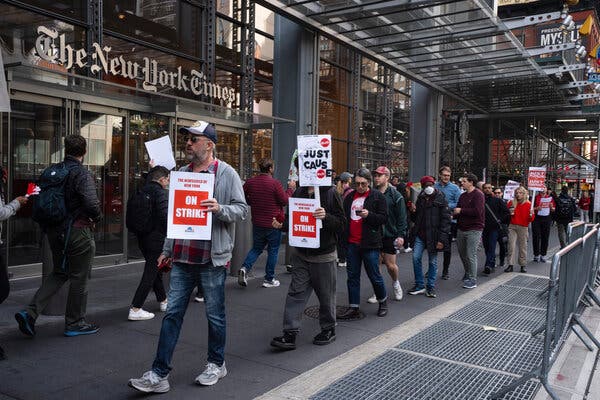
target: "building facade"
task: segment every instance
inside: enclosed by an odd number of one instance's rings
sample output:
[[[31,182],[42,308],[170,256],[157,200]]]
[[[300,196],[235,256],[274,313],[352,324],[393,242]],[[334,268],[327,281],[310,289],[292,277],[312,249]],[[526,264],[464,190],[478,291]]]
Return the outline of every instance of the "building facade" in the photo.
[[[148,168],[149,159],[143,142],[170,135],[178,166],[184,163],[183,144],[177,129],[201,119],[216,123],[219,134],[217,156],[234,166],[243,180],[255,173],[257,160],[270,156],[278,162],[277,176],[284,181],[297,134],[330,133],[334,141],[334,169],[340,172],[362,166],[389,165],[394,173],[406,177],[411,82],[398,73],[300,26],[249,0],[164,1],[148,0],[127,1],[93,0],[55,1],[0,1],[0,46],[10,94],[11,113],[0,113],[0,161],[8,172],[7,197],[23,194],[28,183],[36,180],[45,167],[64,158],[62,139],[69,134],[82,134],[88,141],[88,153],[83,161],[95,177],[104,216],[96,228],[97,264],[120,263],[140,256],[134,237],[128,233],[124,223],[125,201],[143,182],[142,175]],[[42,232],[32,220],[30,203],[8,222],[4,230],[9,266],[35,266],[41,262]],[[285,35],[291,30],[301,31],[302,47]],[[305,68],[294,64],[303,63],[301,51],[308,52],[315,61]],[[310,82],[311,90],[305,90],[304,81]],[[295,108],[296,116],[285,112]],[[298,115],[298,110],[306,110],[305,115]]]

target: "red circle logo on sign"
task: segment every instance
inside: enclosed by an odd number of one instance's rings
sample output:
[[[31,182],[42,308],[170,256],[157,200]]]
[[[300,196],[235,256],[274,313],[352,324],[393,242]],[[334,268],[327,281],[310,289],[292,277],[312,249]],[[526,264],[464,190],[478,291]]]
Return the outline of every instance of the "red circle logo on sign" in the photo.
[[[328,147],[330,144],[330,140],[327,138],[322,138],[320,142],[320,143],[322,146],[323,147]]]
[[[320,169],[318,170],[317,170],[316,174],[317,178],[321,179],[325,177],[326,173],[325,170],[321,169]]]

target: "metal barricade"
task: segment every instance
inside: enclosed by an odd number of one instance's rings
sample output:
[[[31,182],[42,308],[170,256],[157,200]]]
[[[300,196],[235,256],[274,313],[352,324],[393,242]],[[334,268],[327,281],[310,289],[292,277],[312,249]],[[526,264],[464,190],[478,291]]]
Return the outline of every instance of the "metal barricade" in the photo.
[[[584,233],[585,233],[586,225],[584,222],[580,221],[575,221],[570,223],[569,222],[567,229],[567,242],[568,244],[573,242],[577,239],[583,237]]]
[[[548,380],[549,373],[563,344],[571,330],[580,338],[590,351],[594,350],[574,326],[578,326],[600,351],[600,343],[583,323],[579,317],[578,310],[584,296],[590,297],[594,302],[600,306],[600,302],[594,293],[590,277],[597,266],[600,241],[600,233],[597,225],[592,227],[583,237],[575,237],[579,232],[583,233],[585,224],[573,224],[575,229],[571,231],[573,240],[569,245],[562,249],[553,256],[549,279],[547,302],[546,321],[544,325],[531,334],[535,335],[545,332],[542,361],[540,366],[490,396],[491,399],[501,399],[506,394],[531,379],[538,379],[551,397],[555,400],[560,400],[550,386]],[[591,381],[591,374],[588,381],[588,388]]]

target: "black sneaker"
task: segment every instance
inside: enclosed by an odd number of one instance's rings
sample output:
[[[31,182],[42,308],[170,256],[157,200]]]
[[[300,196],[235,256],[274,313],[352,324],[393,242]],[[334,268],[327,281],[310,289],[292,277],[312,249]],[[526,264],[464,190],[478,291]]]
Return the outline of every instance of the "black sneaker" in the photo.
[[[449,274],[447,273],[443,273],[441,277],[442,280],[449,280]]]
[[[322,330],[320,333],[315,336],[313,340],[313,344],[318,345],[326,345],[332,343],[336,338],[335,329],[331,328],[331,329]]]
[[[0,345],[0,360],[5,360],[6,358],[6,354],[3,348]]]
[[[295,342],[296,338],[296,334],[291,332],[284,332],[283,336],[275,337],[271,340],[270,345],[277,348],[284,350],[293,350],[297,348]]]
[[[436,290],[433,288],[427,288],[426,291],[426,296],[432,298],[436,298],[437,296]]]
[[[247,272],[245,268],[243,266],[238,272],[238,284],[241,286],[246,287],[247,285]]]
[[[527,270],[525,266],[521,266],[520,268],[520,272],[523,273],[527,273]]]
[[[412,289],[408,291],[409,295],[416,295],[421,294],[426,292],[426,289],[423,287],[419,287],[415,285]]]
[[[348,310],[338,315],[337,316],[338,319],[347,320],[354,320],[361,319],[362,315],[358,307],[350,307]]]
[[[489,266],[485,266],[484,271],[483,269],[483,274],[487,276],[489,276],[491,272],[492,272],[490,267]]]
[[[99,327],[97,325],[86,323],[85,322],[75,326],[67,327],[64,332],[64,335],[68,337],[73,337],[83,335],[88,335],[97,333],[99,331]]]
[[[513,272],[514,268],[513,269],[513,265],[508,265],[504,270],[504,272],[509,273],[509,272]]]
[[[24,334],[31,337],[35,336],[35,321],[24,309],[15,314],[15,318],[19,325],[19,330]]]
[[[387,315],[388,313],[387,301],[385,300],[381,302],[379,302],[379,307],[377,312],[377,316],[379,317],[383,317]]]

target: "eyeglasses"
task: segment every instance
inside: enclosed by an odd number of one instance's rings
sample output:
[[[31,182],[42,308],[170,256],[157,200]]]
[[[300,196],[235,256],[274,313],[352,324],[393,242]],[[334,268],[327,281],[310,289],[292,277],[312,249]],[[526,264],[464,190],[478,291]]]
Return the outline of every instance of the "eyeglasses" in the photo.
[[[203,138],[201,137],[203,136],[196,136],[189,135],[183,137],[184,143],[186,143],[189,141],[190,141],[194,144]]]
[[[363,181],[361,182],[356,182],[357,185],[363,187],[368,187],[369,183],[368,181]]]

